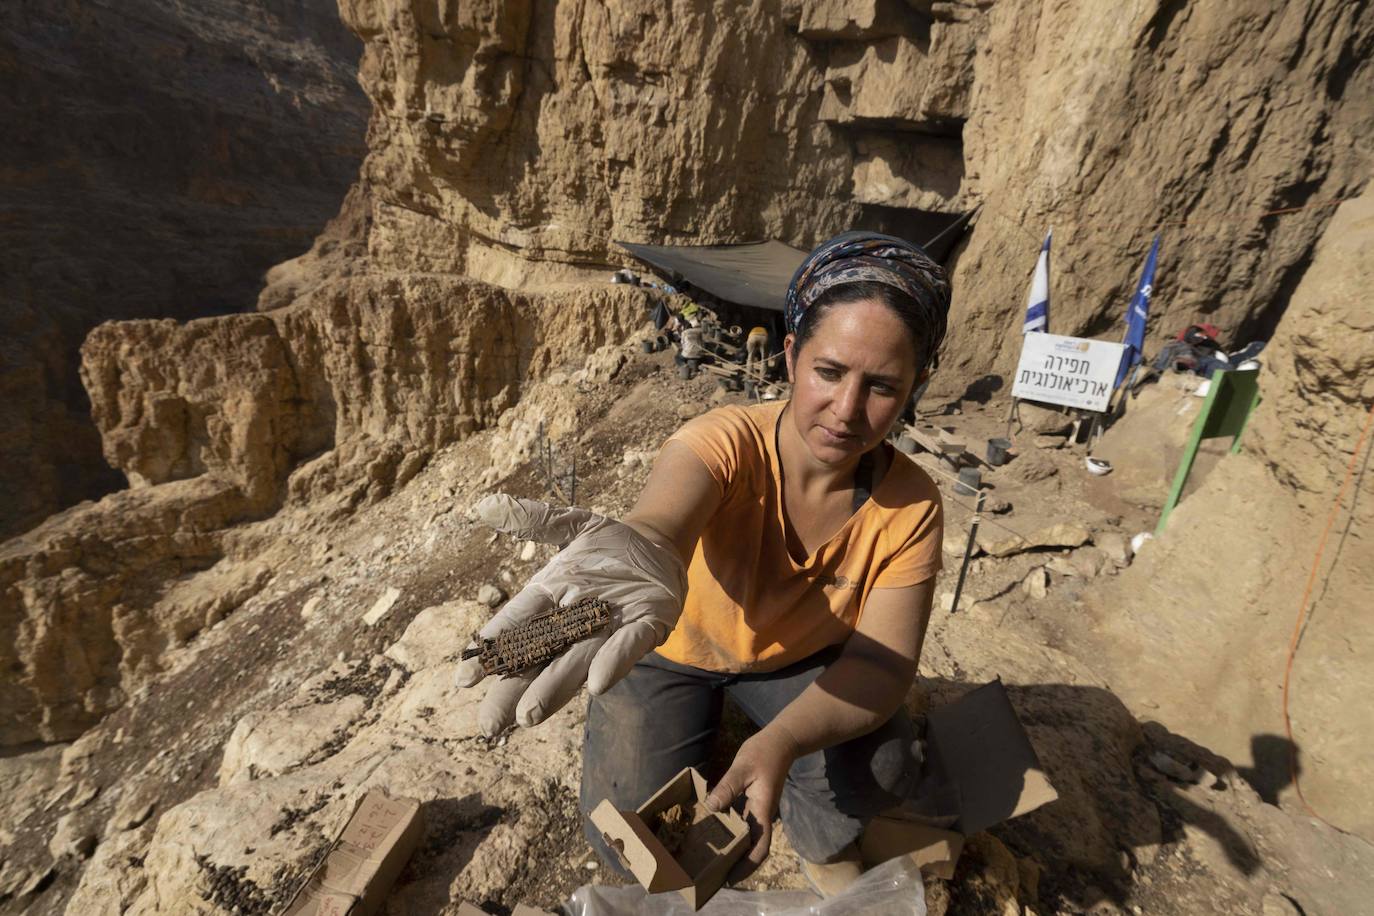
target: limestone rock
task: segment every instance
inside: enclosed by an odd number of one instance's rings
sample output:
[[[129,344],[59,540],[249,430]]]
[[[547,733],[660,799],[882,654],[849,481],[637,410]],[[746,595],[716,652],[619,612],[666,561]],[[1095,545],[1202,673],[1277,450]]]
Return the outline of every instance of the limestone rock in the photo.
[[[240,720],[225,745],[218,781],[221,787],[287,772],[301,764],[343,732],[365,712],[369,704],[363,696],[349,695],[336,701],[298,706],[276,711],[251,714]]]
[[[1047,596],[1049,587],[1049,576],[1044,567],[1037,567],[1027,574],[1021,585],[1022,592],[1029,597],[1036,600],[1042,600]]]
[[[627,359],[624,348],[614,343],[601,348],[587,358],[586,367],[586,381],[596,384],[605,384],[614,378],[625,364]]]
[[[1078,572],[1068,557],[1062,556],[1056,556],[1046,563],[1044,568],[1055,574],[1063,576],[1077,576]]]
[[[968,533],[957,528],[946,528],[942,544],[942,549],[945,554],[952,557],[962,557],[969,544]],[[979,545],[975,542],[972,546],[971,555],[976,557],[981,551]]]
[[[156,807],[155,802],[147,801],[136,807],[126,807],[117,812],[108,825],[108,832],[112,833],[136,829],[148,821],[151,817]]]
[[[386,618],[401,595],[401,590],[394,587],[388,587],[376,600],[369,610],[363,616],[363,622],[369,626],[374,626]]]
[[[1005,557],[1026,551],[1048,548],[1072,548],[1082,546],[1090,541],[1092,535],[1085,526],[1077,523],[1058,523],[1051,526],[1037,530],[1024,537],[1017,535],[1009,535],[999,530],[992,534],[985,535],[980,529],[979,543],[985,552],[994,557]]]
[[[1124,535],[1114,532],[1105,532],[1094,535],[1093,543],[1103,552],[1108,559],[1119,567],[1123,568],[1129,565],[1132,554],[1129,542]]]
[[[1010,478],[1029,484],[1035,484],[1049,479],[1058,474],[1058,466],[1052,458],[1039,450],[1024,450],[1003,470]]]
[[[344,512],[384,497],[406,482],[434,450],[494,421],[528,385],[567,360],[627,335],[644,314],[647,293],[618,285],[527,296],[457,278],[377,276],[321,284],[290,309],[177,324],[171,320],[104,324],[86,339],[83,368],[97,425],[104,431],[106,454],[140,485],[60,517],[0,547],[0,650],[7,701],[0,704],[0,743],[68,739],[123,701],[125,690],[158,670],[166,650],[222,617],[266,580],[262,569],[226,564],[201,586],[180,577],[212,567],[225,556],[224,533],[231,525],[271,514],[285,502],[321,501],[322,511]]]
[[[484,603],[461,600],[423,609],[410,623],[401,639],[386,650],[385,655],[413,673],[439,664],[461,652],[478,629],[490,619],[490,607]]]
[[[316,614],[324,602],[324,597],[320,595],[313,595],[302,605],[300,613],[303,618],[308,620]]]
[[[13,897],[29,879],[30,875],[29,871],[16,865],[12,862],[7,860],[0,867],[0,895],[7,897]]]
[[[1016,408],[1016,417],[1020,420],[1021,433],[1035,435],[1038,446],[1040,437],[1066,437],[1072,428],[1074,416],[1063,409],[1043,406],[1034,402],[1020,401]]]
[[[48,843],[48,850],[54,858],[73,857],[79,859],[89,858],[99,842],[98,832],[90,817],[78,811],[71,811],[58,820],[56,828]]]
[[[485,584],[480,587],[477,596],[477,601],[489,608],[496,608],[506,600],[506,593],[500,588],[490,584]]]
[[[912,17],[911,10],[899,0],[860,0],[856,2],[836,2],[832,0],[805,0],[801,5],[799,32],[804,38],[821,40],[862,38],[871,39],[901,34],[905,31],[904,23]]]
[[[21,899],[35,892],[49,880],[54,875],[54,867],[36,869],[30,872],[20,872],[17,877],[26,878],[16,891],[15,896]]]
[[[1136,277],[1152,234],[1142,225],[1130,242],[1120,237],[1122,202],[1140,198],[1160,220],[1187,221],[1166,243],[1178,255],[1171,279],[1161,280],[1151,317],[1164,335],[1191,322],[1183,296],[1164,306],[1170,290],[1206,290],[1208,320],[1232,333],[1246,326],[1245,316],[1283,283],[1284,265],[1301,265],[1329,218],[1330,208],[1316,207],[1296,213],[1284,223],[1224,222],[1237,200],[1269,201],[1302,173],[1321,185],[1301,198],[1310,204],[1341,198],[1360,185],[1352,176],[1366,169],[1365,153],[1333,154],[1328,165],[1312,170],[1311,151],[1334,148],[1368,132],[1369,87],[1319,98],[1307,88],[1352,70],[1324,48],[1364,46],[1374,27],[1336,0],[1274,16],[1270,8],[1233,6],[1217,17],[1182,14],[1158,20],[1156,6],[1106,16],[1092,3],[1074,2],[1044,8],[1015,0],[988,7],[973,64],[973,90],[963,134],[967,184],[985,203],[977,221],[1004,227],[972,234],[954,272],[954,287],[978,292],[955,304],[952,327],[966,316],[999,314],[989,327],[1009,329],[1020,316],[1035,245],[1052,222],[1056,238],[1070,232],[1082,283],[1051,317],[1052,332],[1076,333],[1117,321]],[[1005,334],[1000,347],[957,349],[940,371],[966,379],[991,363],[1008,379],[1019,355],[1019,335]],[[1020,54],[991,52],[1016,46],[1030,19],[1040,34],[1057,36]],[[1065,97],[1084,101],[1070,128],[1060,115]],[[1320,50],[1303,39],[1315,30],[1332,42]],[[1268,56],[1277,47],[1291,50],[1281,63]],[[1311,131],[1318,122],[1329,126],[1315,142]],[[1239,103],[1242,98],[1264,98],[1264,105]],[[1064,194],[1076,201],[1070,211],[1063,208]],[[1288,109],[1284,99],[1305,100]]]
[[[212,566],[223,554],[220,532],[246,513],[251,503],[232,485],[206,477],[166,484],[155,494],[148,489],[124,491],[50,521],[23,536],[0,545],[0,662],[6,672],[0,709],[0,743],[71,739],[123,701],[126,689],[157,669],[161,648],[172,645],[188,618],[183,607],[170,611],[171,620],[160,620],[158,599],[171,579]]]
[[[1092,546],[1085,546],[1073,552],[1069,558],[1077,576],[1087,579],[1093,578],[1101,574],[1108,560],[1104,552]]]

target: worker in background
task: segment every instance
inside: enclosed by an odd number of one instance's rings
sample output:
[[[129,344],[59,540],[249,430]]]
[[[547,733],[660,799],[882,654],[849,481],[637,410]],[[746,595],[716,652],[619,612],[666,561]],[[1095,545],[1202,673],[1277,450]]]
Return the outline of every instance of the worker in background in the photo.
[[[688,368],[688,378],[695,376],[701,364],[708,355],[703,341],[704,331],[698,317],[688,317],[686,326],[680,331],[680,345],[679,358]]]
[[[746,374],[753,375],[757,363],[760,376],[765,376],[767,372],[767,363],[768,333],[765,328],[757,326],[751,329],[746,339]]]
[[[938,490],[923,470],[884,441],[943,340],[951,291],[943,270],[915,245],[873,233],[845,233],[814,250],[794,275],[786,298],[784,350],[791,400],[720,408],[688,422],[665,443],[634,509],[623,521],[496,494],[477,504],[485,523],[521,538],[566,545],[480,633],[487,638],[579,596],[597,596],[619,609],[610,627],[574,646],[539,672],[496,679],[479,708],[479,727],[490,736],[514,724],[536,726],[576,695],[585,681],[589,694],[580,800],[585,811],[607,798],[618,808],[634,809],[684,767],[706,765],[724,697],[730,695],[757,726],[708,795],[711,808],[741,805],[752,832],[751,848],[732,876],[737,879],[765,860],[778,813],[809,878],[823,894],[836,893],[863,870],[857,844],[870,817],[900,802],[920,774],[920,748],[902,702],[916,673],[941,557],[943,515]],[[458,686],[471,686],[483,676],[475,660],[458,669]],[[613,868],[621,866],[590,827],[588,839]]]

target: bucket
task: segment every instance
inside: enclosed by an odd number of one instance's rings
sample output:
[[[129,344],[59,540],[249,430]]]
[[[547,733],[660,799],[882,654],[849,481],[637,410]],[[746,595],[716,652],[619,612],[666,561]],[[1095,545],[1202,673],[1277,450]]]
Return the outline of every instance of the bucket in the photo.
[[[655,342],[650,339],[641,340],[642,351],[647,354],[655,352]]]
[[[959,471],[959,481],[955,486],[955,492],[962,495],[969,496],[975,496],[981,484],[981,474],[980,469],[976,468],[964,468]]]
[[[995,467],[1005,465],[1009,459],[1009,451],[1012,446],[1011,440],[1004,438],[994,438],[987,441],[987,460],[990,465]]]

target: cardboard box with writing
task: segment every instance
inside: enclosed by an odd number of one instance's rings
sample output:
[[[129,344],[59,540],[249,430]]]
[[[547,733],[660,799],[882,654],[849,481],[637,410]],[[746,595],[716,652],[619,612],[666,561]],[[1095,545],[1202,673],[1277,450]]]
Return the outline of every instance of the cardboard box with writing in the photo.
[[[875,864],[908,854],[924,873],[950,879],[966,838],[1003,821],[1032,811],[1059,797],[1048,780],[999,680],[975,689],[950,705],[932,710],[927,717],[926,758],[920,782],[911,800],[872,819],[860,844],[866,864]]]
[[[707,811],[704,806],[707,790],[705,780],[695,769],[686,768],[634,811],[616,809],[608,800],[603,800],[590,815],[591,820],[639,883],[649,892],[679,891],[694,909],[699,909],[723,884],[731,868],[745,853],[749,840],[748,829],[742,817],[732,810],[717,813]],[[679,804],[686,815],[685,830],[675,856],[654,831],[663,815]]]
[[[392,797],[375,788],[364,795],[323,860],[288,904],[281,916],[371,916],[379,912],[389,890],[417,846],[423,832],[423,821],[418,800]]]

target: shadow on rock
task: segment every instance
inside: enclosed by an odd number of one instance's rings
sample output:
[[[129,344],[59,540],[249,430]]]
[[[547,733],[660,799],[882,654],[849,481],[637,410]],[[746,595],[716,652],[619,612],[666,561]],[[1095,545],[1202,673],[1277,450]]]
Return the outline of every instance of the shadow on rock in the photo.
[[[969,384],[963,394],[959,396],[959,401],[971,401],[981,404],[987,404],[995,393],[1001,390],[1005,384],[1003,377],[995,374],[988,374],[980,377]]]
[[[1136,770],[1153,745],[1152,739],[1114,694],[1103,688],[1062,684],[1008,685],[1008,693],[1044,769],[1060,798],[1044,807],[991,829],[1018,857],[1031,859],[1044,870],[1039,886],[1040,905],[1053,909],[1089,908],[1105,900],[1121,905],[1129,899],[1140,870],[1156,863],[1161,844],[1182,838],[1180,831],[1169,829],[1180,820],[1206,832],[1227,850],[1237,868],[1251,874],[1260,863],[1248,840],[1218,812],[1203,809],[1165,788],[1163,798],[1156,780],[1142,779]],[[913,711],[948,704],[978,685],[949,680],[921,678]]]

